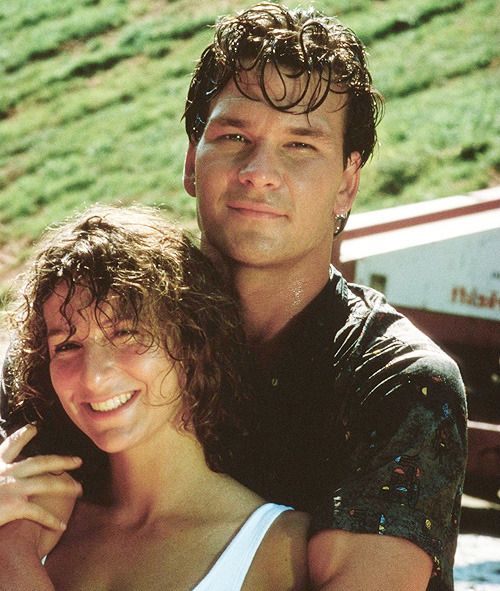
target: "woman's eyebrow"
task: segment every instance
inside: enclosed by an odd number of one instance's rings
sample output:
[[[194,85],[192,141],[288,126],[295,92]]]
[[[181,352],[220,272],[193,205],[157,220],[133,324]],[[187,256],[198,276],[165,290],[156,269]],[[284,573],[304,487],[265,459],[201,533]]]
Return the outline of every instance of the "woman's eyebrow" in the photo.
[[[106,319],[102,322],[100,322],[100,326],[104,328],[112,327],[118,324],[126,322],[135,322],[135,319],[132,314],[125,313],[123,314],[118,314],[110,316],[106,316]]]
[[[49,329],[47,333],[47,338],[49,338],[57,336],[66,336],[70,331],[67,330],[60,327],[54,327],[50,329]]]

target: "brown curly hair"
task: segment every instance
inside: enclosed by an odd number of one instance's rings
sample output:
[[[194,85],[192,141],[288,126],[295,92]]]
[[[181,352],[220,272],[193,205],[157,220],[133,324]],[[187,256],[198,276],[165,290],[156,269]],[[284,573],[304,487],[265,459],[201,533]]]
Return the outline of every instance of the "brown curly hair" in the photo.
[[[84,287],[91,294],[89,304],[94,310],[108,315],[111,305],[113,321],[125,317],[135,326],[140,325],[142,335],[147,334],[145,346],[161,346],[180,364],[185,378],[181,392],[184,426],[191,425],[203,447],[208,465],[215,470],[223,470],[234,455],[237,439],[246,436],[241,420],[244,402],[250,399],[242,376],[247,366],[245,342],[237,302],[210,262],[181,229],[163,219],[154,209],[143,207],[118,208],[105,206],[94,206],[72,219],[50,229],[39,244],[32,262],[23,276],[23,283],[11,315],[15,332],[6,374],[10,412],[30,419],[38,417],[41,430],[46,422],[52,431],[47,437],[64,448],[51,451],[87,454],[87,448],[75,449],[71,444],[81,436],[68,420],[64,421],[57,397],[50,384],[46,326],[43,314],[43,305],[61,282],[68,287],[67,295],[60,310],[71,331],[68,305],[78,287]]]
[[[383,112],[383,99],[375,89],[367,66],[365,49],[358,37],[335,18],[326,16],[316,9],[289,9],[281,5],[269,2],[262,2],[235,15],[221,18],[215,26],[214,40],[203,52],[194,72],[188,93],[184,114],[186,131],[191,142],[196,143],[200,140],[206,124],[211,102],[232,79],[242,94],[249,97],[241,86],[241,72],[256,72],[263,98],[277,110],[304,113],[312,112],[324,102],[330,91],[345,94],[347,98],[347,111],[344,135],[344,160],[354,151],[359,151],[363,166],[369,158],[377,141],[376,128]],[[277,104],[267,92],[265,74],[269,65],[275,68],[282,80],[285,94]],[[306,82],[301,97],[286,102],[286,79],[300,78]],[[296,109],[307,96],[308,102],[301,112]]]

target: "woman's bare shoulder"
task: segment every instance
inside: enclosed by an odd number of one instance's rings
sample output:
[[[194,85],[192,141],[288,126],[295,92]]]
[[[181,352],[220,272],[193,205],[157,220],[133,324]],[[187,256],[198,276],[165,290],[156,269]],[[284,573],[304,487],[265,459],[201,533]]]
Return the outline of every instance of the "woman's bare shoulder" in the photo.
[[[243,587],[243,591],[253,591],[258,589],[264,591],[282,591],[286,590],[301,591],[308,590],[307,547],[310,518],[307,514],[296,511],[285,511],[276,520],[266,535],[256,555]]]

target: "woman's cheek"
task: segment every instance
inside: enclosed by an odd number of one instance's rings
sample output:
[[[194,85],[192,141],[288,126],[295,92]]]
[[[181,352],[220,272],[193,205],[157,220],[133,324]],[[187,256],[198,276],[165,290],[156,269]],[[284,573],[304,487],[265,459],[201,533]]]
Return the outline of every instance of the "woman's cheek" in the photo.
[[[70,386],[77,376],[78,366],[75,360],[56,358],[51,361],[49,371],[50,369],[50,376],[54,390],[58,393],[62,392]]]

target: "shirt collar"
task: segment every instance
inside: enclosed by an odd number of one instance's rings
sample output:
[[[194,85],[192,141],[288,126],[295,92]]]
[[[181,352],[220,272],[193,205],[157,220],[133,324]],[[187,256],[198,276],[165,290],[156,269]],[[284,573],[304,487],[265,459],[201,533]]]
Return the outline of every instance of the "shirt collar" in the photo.
[[[349,314],[347,282],[331,264],[329,270],[329,278],[323,289],[319,293],[291,322],[288,329],[282,352],[273,364],[276,368],[285,366],[290,367],[290,363],[298,363],[302,359],[309,359],[333,344],[334,337],[346,322]]]

